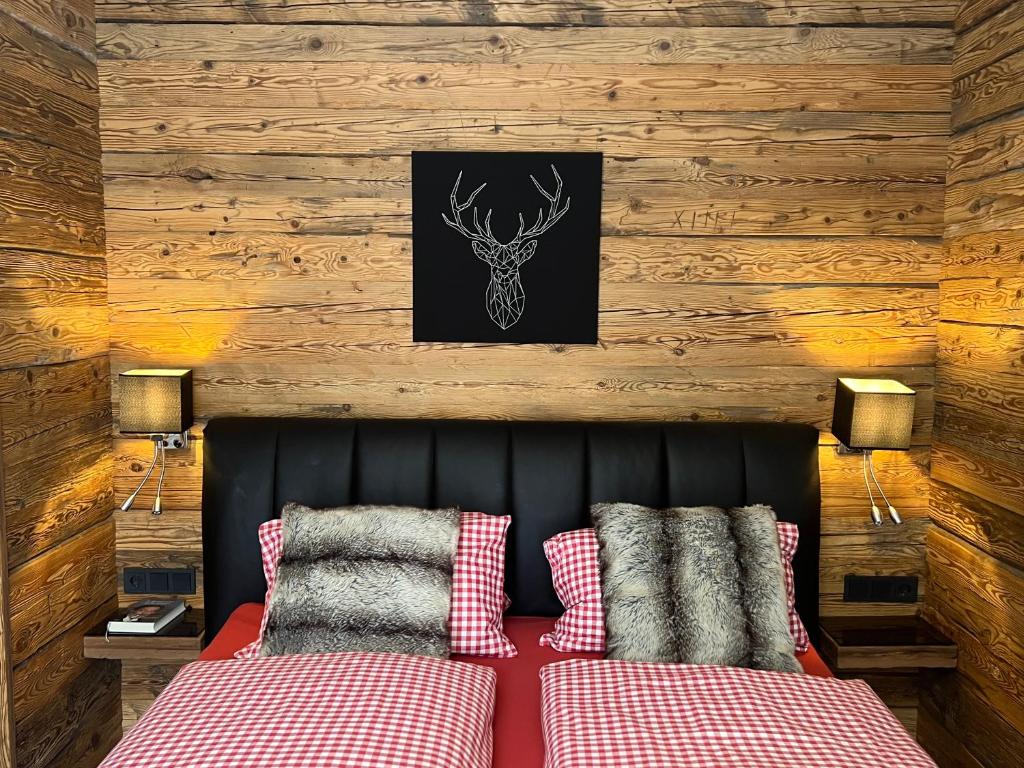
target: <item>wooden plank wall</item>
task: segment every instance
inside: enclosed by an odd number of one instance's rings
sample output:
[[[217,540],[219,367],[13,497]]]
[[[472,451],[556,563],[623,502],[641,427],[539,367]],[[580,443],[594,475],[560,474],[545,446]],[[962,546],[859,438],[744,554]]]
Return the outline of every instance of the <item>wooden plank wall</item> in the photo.
[[[93,8],[90,0],[9,0],[0,7],[0,249],[0,489],[5,533],[0,577],[4,583],[1,726],[5,726],[0,766],[95,766],[121,734],[117,664],[84,660],[81,635],[116,606],[107,308],[102,185],[98,123],[99,93],[95,62]]]
[[[882,474],[908,520],[904,529],[871,529],[857,460],[838,460],[824,435],[821,454],[825,500],[822,604],[829,615],[852,611],[840,601],[844,573],[923,573],[933,386],[954,2],[785,3],[607,0],[599,2],[326,2],[318,3],[98,0],[97,13],[113,374],[138,365],[194,366],[198,417],[222,414],[595,419],[780,419],[828,425],[836,375],[894,376],[920,390],[914,450],[882,460]],[[487,150],[599,150],[605,153],[599,346],[412,344],[411,334],[410,150],[457,148]],[[118,563],[201,565],[200,486],[202,441],[172,461],[164,515],[117,514]],[[115,438],[115,486],[119,499],[131,491],[149,459],[145,441]],[[860,606],[861,611],[913,612],[905,606]]]
[[[942,269],[931,514],[936,524],[926,540],[932,582],[926,612],[958,641],[960,653],[959,673],[936,681],[921,710],[921,738],[950,766],[1018,766],[1024,750],[1024,423],[1024,105],[1024,2],[1011,0],[967,0],[957,14],[949,175],[946,197],[947,255]]]

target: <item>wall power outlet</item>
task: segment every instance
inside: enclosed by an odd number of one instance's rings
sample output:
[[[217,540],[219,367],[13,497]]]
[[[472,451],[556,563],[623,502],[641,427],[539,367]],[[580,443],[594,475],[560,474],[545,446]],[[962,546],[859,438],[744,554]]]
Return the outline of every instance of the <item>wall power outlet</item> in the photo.
[[[847,574],[844,578],[844,602],[901,603],[916,603],[918,598],[918,576],[866,576]]]

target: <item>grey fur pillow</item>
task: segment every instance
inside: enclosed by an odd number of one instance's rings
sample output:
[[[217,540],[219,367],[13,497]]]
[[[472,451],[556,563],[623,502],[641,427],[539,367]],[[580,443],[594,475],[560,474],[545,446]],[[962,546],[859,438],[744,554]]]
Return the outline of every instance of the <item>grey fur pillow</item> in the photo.
[[[764,505],[727,509],[705,507],[656,510],[628,503],[596,504],[590,509],[600,547],[602,599],[605,613],[607,658],[628,660],[722,665],[800,672],[789,627],[783,567],[774,512]]]
[[[293,503],[285,506],[282,513],[283,551],[270,601],[261,655],[274,655],[344,651],[373,651],[447,657],[450,649],[448,620],[451,596],[453,562],[460,528],[460,513],[457,509],[425,510],[411,507],[359,506],[317,510]]]

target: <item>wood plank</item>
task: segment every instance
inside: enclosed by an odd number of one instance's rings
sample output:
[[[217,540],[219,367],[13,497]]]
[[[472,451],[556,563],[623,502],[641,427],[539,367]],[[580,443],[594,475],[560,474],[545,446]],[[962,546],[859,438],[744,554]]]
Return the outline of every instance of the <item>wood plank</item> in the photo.
[[[607,155],[631,157],[680,157],[704,155],[720,146],[760,148],[766,158],[805,152],[809,158],[884,146],[888,152],[933,156],[945,150],[948,116],[931,114],[722,113],[598,112],[551,112],[461,111],[457,114],[374,110],[180,108],[171,113],[158,107],[105,108],[100,119],[105,151],[159,152],[220,151],[271,153],[316,153],[333,156],[357,153],[388,154],[430,149],[493,150],[531,150],[543,144],[549,151],[602,151]]]
[[[758,235],[767,234],[936,236],[942,229],[942,204],[934,197],[938,190],[922,185],[902,189],[895,183],[873,191],[870,185],[862,185],[846,194],[837,191],[833,194],[815,192],[813,205],[810,193],[792,188],[759,193],[738,191],[732,194],[663,194],[656,188],[605,194],[602,213],[602,233],[617,234],[698,235],[703,234]]]
[[[91,666],[91,662],[84,656],[83,639],[87,632],[117,609],[116,603],[112,596],[109,600],[59,636],[48,643],[14,670],[14,698],[16,719],[20,724],[29,720],[52,701],[62,695],[73,682]]]
[[[994,14],[978,25],[955,36],[954,48],[955,54],[952,64],[952,75],[954,80],[958,80],[1019,50],[1024,46],[1024,7],[1019,3],[1011,2],[998,13]]]
[[[6,74],[0,81],[0,131],[12,135],[30,138],[90,157],[98,157],[100,150],[99,137],[96,129],[98,117],[95,105],[87,106],[54,91],[37,87],[35,83],[13,74]]]
[[[897,327],[912,335],[914,326],[929,329],[909,343],[928,357],[934,355],[933,307],[926,305],[928,290],[898,289],[883,292],[851,291],[867,300],[869,307],[830,306],[814,301],[828,291],[809,288],[775,290],[744,286],[735,293],[706,286],[692,286],[690,299],[679,296],[689,286],[678,286],[676,306],[618,305],[609,302],[600,314],[600,342],[627,346],[660,344],[677,357],[694,352],[689,361],[715,359],[721,350],[701,350],[701,344],[733,343],[763,352],[797,345],[792,351],[797,365],[820,364],[823,351],[849,337],[878,340],[891,337],[890,329]],[[178,349],[180,358],[247,348],[264,363],[272,360],[276,351],[289,351],[296,356],[306,352],[342,351],[349,345],[370,350],[384,344],[408,344],[411,339],[411,310],[408,305],[384,306],[370,297],[318,307],[276,307],[265,303],[260,307],[238,308],[242,315],[233,317],[221,310],[193,308],[182,314],[164,319],[116,305],[112,309],[115,326],[112,346],[120,351],[147,349],[168,356]],[[602,350],[568,345],[537,345],[534,349],[591,356],[596,362]],[[806,315],[795,306],[783,309],[769,302],[784,297],[809,302]],[[833,327],[836,322],[876,330],[851,334]],[[430,347],[434,349],[487,349],[487,345],[452,345]],[[739,347],[721,359],[732,360],[748,360]],[[751,313],[740,304],[741,299],[752,299],[757,312]],[[706,287],[710,295],[706,307],[696,297]],[[878,350],[872,360],[880,364],[890,350]],[[288,336],[281,335],[282,323],[290,326]],[[473,351],[462,355],[468,361]]]
[[[77,154],[28,139],[20,139],[16,137],[0,136],[0,173],[12,186],[33,183],[53,188],[53,194],[73,202],[77,194],[94,206],[93,210],[102,208],[102,179],[101,170],[95,159],[90,161]],[[93,218],[85,219],[94,223]]]
[[[833,287],[802,283],[764,284],[630,283],[610,282],[603,286],[598,308],[603,327],[611,329],[627,323],[636,328],[666,320],[691,323],[722,322],[727,315],[741,322],[752,307],[757,309],[757,322],[775,319],[791,327],[817,327],[839,318],[849,326],[868,325],[894,320],[906,325],[933,325],[936,320],[936,288],[926,284],[847,286],[838,294]],[[334,280],[298,281],[290,286],[287,305],[280,296],[251,281],[148,279],[111,280],[109,290],[112,321],[120,322],[151,321],[151,314],[166,310],[168,298],[176,296],[173,315],[188,325],[218,324],[224,321],[216,314],[235,309],[254,324],[278,311],[295,316],[295,322],[321,324],[328,319],[350,328],[376,326],[386,314],[405,324],[411,321],[412,283]],[[487,284],[486,264],[479,274],[481,289]]]
[[[439,27],[314,24],[236,24],[114,23],[97,25],[97,46],[99,58],[112,59],[258,61],[456,62],[637,64],[641,63],[848,64],[949,64],[952,58],[952,34],[945,28],[872,27],[621,27],[611,36],[605,28],[484,26]]]
[[[1020,367],[1020,356],[1024,353],[1024,330],[1010,326],[942,322],[938,327],[938,355],[941,365],[959,366],[997,374],[1011,374]]]
[[[971,27],[980,23],[1014,2],[1016,0],[963,0],[955,11],[954,22],[954,28],[957,33],[964,33]]]
[[[14,18],[33,29],[38,36],[51,37],[59,42],[61,46],[70,48],[88,59],[93,57],[95,34],[94,10],[92,0],[10,0],[0,12]]]
[[[103,356],[66,364],[32,368],[9,369],[0,372],[0,411],[5,421],[2,446],[6,451],[17,443],[45,433],[51,439],[62,436],[66,426],[84,418],[109,412],[109,360]]]
[[[597,365],[604,364],[667,365],[685,358],[687,365],[728,365],[759,357],[780,365],[823,364],[841,366],[931,365],[935,360],[935,327],[901,324],[846,327],[829,323],[814,327],[789,327],[784,323],[745,322],[741,325],[680,327],[669,323],[659,329],[602,330],[598,346],[574,345],[491,345],[448,343],[413,343],[410,326],[392,332],[386,323],[376,327],[372,338],[343,339],[319,323],[305,326],[301,345],[283,338],[265,324],[230,324],[223,320],[220,324],[204,325],[132,320],[112,325],[111,350],[116,362],[131,365],[182,365],[197,368],[213,360],[292,365],[339,362],[344,365],[411,362],[428,355],[432,360],[485,364],[498,353],[506,364],[543,360],[553,365]]]
[[[940,311],[943,320],[961,323],[981,323],[1005,326],[1024,326],[1024,277],[1011,278],[964,278],[943,281],[940,293],[941,298]]]
[[[80,363],[0,372],[0,413],[5,421],[4,453],[9,483],[5,501],[8,555],[11,566],[18,565],[109,516],[112,502],[110,440],[109,368],[105,357]]]
[[[983,438],[983,423],[1003,423],[1005,427],[1004,437],[1007,441],[995,454],[1007,454],[1010,447],[1014,444],[1013,436],[1017,434],[1017,443],[1024,434],[1024,429],[1019,428],[1024,402],[1020,375],[1005,375],[955,366],[938,365],[936,377],[936,386],[939,392],[938,399],[945,405],[954,407],[959,414],[967,415],[980,421],[976,437]]]
[[[1018,514],[1024,514],[1024,473],[1018,463],[995,461],[990,456],[980,460],[971,449],[937,442],[933,445],[932,462],[932,473],[933,479],[955,486],[994,504],[1002,506]]]
[[[1024,691],[1024,646],[1021,641],[1024,624],[1024,573],[995,559],[939,528],[934,528],[928,535],[928,561],[931,574],[929,604],[940,608],[939,627],[956,640],[961,656],[960,671],[982,687],[1006,720],[1019,730],[1024,730],[1024,707],[1021,702]]]
[[[1018,568],[1024,568],[1024,517],[944,483],[935,483],[931,492],[931,517],[937,525],[971,544],[991,556]]]
[[[601,280],[605,282],[687,283],[692,282],[755,283],[802,282],[846,284],[897,283],[937,283],[943,250],[938,240],[890,238],[816,239],[793,238],[671,238],[667,237],[603,237],[601,244]],[[282,286],[309,279],[388,281],[411,281],[411,238],[385,235],[308,237],[275,233],[205,234],[174,233],[164,239],[152,233],[119,232],[106,237],[111,279],[221,279],[259,282],[270,281]]]
[[[953,734],[969,753],[981,759],[986,766],[1010,766],[1015,764],[1024,749],[1024,737],[1000,715],[979,687],[962,674],[929,675],[921,689],[922,708],[934,721]],[[940,765],[946,768],[964,765],[963,759],[940,752]],[[925,747],[937,751],[943,746],[929,738],[923,742]],[[973,768],[969,760],[966,765]]]
[[[311,108],[422,110],[486,109],[494,105],[494,93],[501,93],[502,110],[615,110],[762,111],[791,110],[859,112],[946,112],[949,108],[949,69],[942,65],[864,65],[632,64],[499,64],[287,62],[278,63],[207,60],[200,62],[103,61],[98,68],[104,106],[242,107]]]
[[[1017,278],[1024,269],[1024,230],[1003,230],[947,239],[945,243],[947,255],[942,268],[942,277],[949,279],[968,277]]]
[[[129,731],[180,669],[181,664],[149,664],[138,662],[127,662],[122,665],[122,697],[123,726],[125,734]]]
[[[1024,51],[1018,51],[956,81],[952,90],[952,122],[954,129],[961,129],[1020,109],[1024,102],[1024,78],[1020,75],[1024,60]],[[1024,35],[1021,30],[1016,35]]]
[[[930,708],[922,706],[917,709],[917,724],[916,733],[918,741],[929,753],[940,768],[985,768],[967,750],[957,736],[953,735],[946,726],[939,722],[939,716],[935,715]]]
[[[14,768],[15,762],[14,740],[15,732],[13,678],[13,666],[11,660],[11,641],[9,599],[9,574],[5,515],[0,514],[0,536],[3,536],[3,542],[0,546],[0,768]],[[6,506],[5,492],[6,480],[2,449],[0,447],[0,509]],[[0,409],[0,439],[4,430],[4,416]]]
[[[18,767],[94,765],[116,741],[120,734],[112,715],[116,711],[120,682],[120,670],[116,662],[96,660],[92,662],[83,674],[28,721],[22,723],[17,732]]]
[[[990,456],[999,461],[1013,462],[1024,459],[1024,435],[1018,425],[1003,418],[995,419],[984,416],[961,404],[953,405],[938,403],[935,409],[935,429],[942,441],[951,445],[968,447],[981,457]]]
[[[279,371],[209,365],[203,368],[195,382],[196,411],[201,417],[238,409],[251,413],[303,413],[302,409],[329,410],[346,401],[361,409],[393,408],[393,414],[442,411],[452,417],[485,417],[488,412],[506,414],[561,411],[566,418],[601,418],[600,414],[637,409],[632,418],[675,419],[682,416],[721,419],[737,413],[756,419],[783,419],[827,427],[831,414],[832,392],[837,375],[845,369],[725,368],[682,372],[675,368],[617,369],[608,367],[585,370],[573,375],[541,366],[506,367],[499,364],[484,370],[421,366],[414,371],[398,368],[352,371],[342,376],[335,368],[305,367],[286,375]],[[900,370],[893,373],[919,390],[919,412],[915,440],[925,442],[930,429],[930,371]],[[769,402],[752,402],[751,395],[759,391],[772,394]],[[544,392],[543,403],[537,398],[517,397],[517,393]],[[301,402],[289,395],[302,391]]]
[[[21,663],[42,646],[105,602],[114,591],[115,574],[113,558],[114,522],[110,520],[98,524],[34,559],[11,570],[9,579],[12,647],[12,656],[15,664]]]
[[[174,0],[97,0],[96,17],[101,21],[288,23],[329,22],[340,24],[506,25],[631,26],[777,26],[809,24],[925,24],[934,25],[949,24],[958,4],[952,0],[874,0],[854,6],[839,2],[808,2],[776,0],[752,6],[741,4],[709,7],[700,0],[545,0],[528,4],[507,0],[483,3],[476,0],[424,0],[396,5],[385,0],[368,0],[362,3],[282,5],[274,0],[192,0],[186,8]]]
[[[96,768],[121,739],[121,714],[119,697],[111,695],[101,709],[89,713],[88,720],[82,723],[76,731],[75,737],[50,764],[50,768],[68,765],[78,768]]]
[[[1024,228],[1024,169],[1017,169],[982,179],[956,183],[946,188],[946,231],[948,236],[957,236],[1009,229]]]
[[[152,184],[155,178],[176,189],[201,190],[228,182],[243,190],[255,183],[258,188],[268,182],[330,182],[330,189],[341,197],[408,197],[411,184],[411,157],[407,154],[347,156],[198,153],[133,153],[109,152],[102,156],[107,187]],[[737,147],[729,144],[706,149],[694,157],[618,158],[605,155],[602,172],[605,184],[669,184],[699,182],[743,188],[795,184],[839,185],[860,182],[913,182],[943,184],[945,180],[945,157],[909,156],[863,151],[818,158],[810,169],[802,156],[783,155],[764,157],[764,148]]]
[[[951,185],[1017,169],[1024,168],[1024,113],[1000,117],[955,134],[951,139],[949,146],[949,169],[947,180]]]
[[[99,256],[102,252],[104,227],[102,190],[95,160],[91,164],[82,157],[30,141],[0,137],[0,177],[6,180],[5,196],[0,200],[0,224],[4,225],[0,240],[0,246],[22,247],[29,243],[40,249],[76,254]]]
[[[6,73],[14,74],[43,88],[60,93],[87,106],[97,109],[99,105],[98,81],[95,62],[75,51],[66,48],[54,42],[50,38],[33,31],[31,27],[0,10],[0,53],[3,57]]]
[[[105,270],[102,260],[59,255],[37,251],[0,248],[0,329],[0,367],[19,367],[86,359],[105,353],[107,349]]]
[[[623,185],[608,186],[602,204],[602,234],[707,235],[748,235],[752,234],[940,236],[942,229],[942,186],[887,182],[817,187],[812,193],[801,185],[760,188],[716,188],[700,183],[681,183],[631,188]],[[275,182],[271,185],[246,184],[243,192],[226,184],[197,191],[189,181],[179,185],[157,182],[140,184],[134,179],[129,183],[111,183],[107,190],[107,226],[116,231],[218,232],[241,231],[311,234],[360,234],[369,232],[406,235],[411,233],[411,200],[335,196],[328,183],[313,191],[302,182]]]

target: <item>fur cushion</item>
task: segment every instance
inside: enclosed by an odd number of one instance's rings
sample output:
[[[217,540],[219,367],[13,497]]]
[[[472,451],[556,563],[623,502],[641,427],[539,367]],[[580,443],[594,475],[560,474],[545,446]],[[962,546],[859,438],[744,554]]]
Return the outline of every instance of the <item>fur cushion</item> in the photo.
[[[261,652],[262,656],[341,651],[377,651],[444,657],[449,655],[448,619],[451,597],[453,562],[459,534],[460,514],[457,509],[425,510],[409,507],[361,506],[316,510],[297,504],[287,504],[282,511],[284,543],[275,586],[267,608],[268,618]]]
[[[621,660],[723,665],[798,672],[802,670],[794,655],[794,644],[789,631],[785,581],[774,512],[764,505],[730,509],[707,507],[656,510],[632,504],[596,504],[591,511],[600,546],[601,586],[605,616],[607,657]]]

